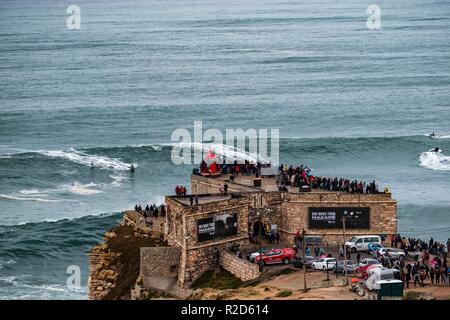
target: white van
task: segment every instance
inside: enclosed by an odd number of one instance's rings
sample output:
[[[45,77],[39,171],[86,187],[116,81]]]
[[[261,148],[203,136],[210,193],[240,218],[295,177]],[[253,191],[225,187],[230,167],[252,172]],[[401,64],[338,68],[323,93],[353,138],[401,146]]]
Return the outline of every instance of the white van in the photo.
[[[357,236],[353,237],[350,241],[346,242],[346,246],[350,248],[351,252],[362,251],[367,251],[368,249],[368,244],[372,242],[376,242],[381,244],[381,237],[377,235],[363,235],[361,236]]]

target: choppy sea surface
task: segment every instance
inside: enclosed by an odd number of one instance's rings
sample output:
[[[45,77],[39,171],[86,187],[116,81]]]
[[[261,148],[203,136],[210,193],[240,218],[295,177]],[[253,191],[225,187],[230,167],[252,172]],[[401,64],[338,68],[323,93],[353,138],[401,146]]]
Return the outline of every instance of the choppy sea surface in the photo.
[[[280,128],[280,161],[309,165],[316,174],[378,181],[380,187],[389,186],[398,202],[398,228],[405,235],[446,240],[450,234],[450,2],[443,0],[380,1],[382,30],[369,30],[366,26],[368,1],[353,0],[285,1],[251,0],[247,1],[181,0],[156,1],[130,0],[94,1],[0,0],[0,299],[85,299],[88,270],[87,253],[120,218],[120,211],[140,203],[162,203],[164,194],[171,194],[176,184],[189,185],[190,165],[175,166],[171,161],[171,133],[178,128],[192,129],[194,120],[202,120],[204,128]],[[67,6],[77,4],[81,10],[81,30],[66,29]],[[66,287],[67,269],[71,264],[81,267],[81,289]],[[127,169],[132,162],[138,166],[133,176]],[[438,145],[442,153],[428,152]],[[437,136],[431,140],[427,135],[434,130]]]

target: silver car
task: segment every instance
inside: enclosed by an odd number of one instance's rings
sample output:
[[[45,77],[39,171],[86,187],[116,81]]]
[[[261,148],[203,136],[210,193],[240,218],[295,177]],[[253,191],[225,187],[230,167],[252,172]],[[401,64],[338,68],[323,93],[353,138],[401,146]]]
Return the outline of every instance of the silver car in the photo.
[[[386,247],[378,250],[377,253],[379,256],[383,256],[387,254],[392,258],[395,259],[405,258],[405,253],[403,250],[395,248],[386,248]]]

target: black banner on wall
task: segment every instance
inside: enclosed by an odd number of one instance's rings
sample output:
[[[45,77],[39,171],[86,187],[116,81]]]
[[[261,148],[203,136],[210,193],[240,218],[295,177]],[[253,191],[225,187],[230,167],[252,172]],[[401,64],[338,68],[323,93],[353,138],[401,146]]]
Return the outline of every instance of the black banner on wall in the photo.
[[[309,228],[343,228],[342,217],[346,216],[346,229],[370,229],[370,208],[368,207],[349,208],[343,207],[334,207],[332,208],[309,208]]]
[[[231,214],[226,214],[214,216],[209,218],[201,219],[197,220],[197,237],[199,242],[208,240],[224,238],[230,236],[237,235],[237,213],[233,213]]]

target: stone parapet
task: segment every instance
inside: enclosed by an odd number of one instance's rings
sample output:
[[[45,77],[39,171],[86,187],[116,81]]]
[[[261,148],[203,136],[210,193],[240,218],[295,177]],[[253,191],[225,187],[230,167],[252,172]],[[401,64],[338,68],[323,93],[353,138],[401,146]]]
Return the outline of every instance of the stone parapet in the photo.
[[[243,281],[247,281],[255,279],[261,275],[259,268],[257,264],[251,263],[246,260],[240,258],[229,252],[225,251],[220,253],[219,263],[223,268],[231,273],[235,276]]]

